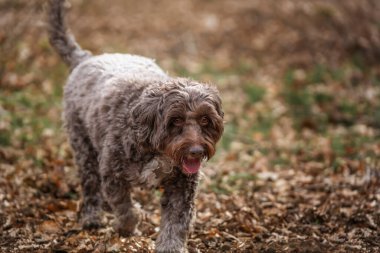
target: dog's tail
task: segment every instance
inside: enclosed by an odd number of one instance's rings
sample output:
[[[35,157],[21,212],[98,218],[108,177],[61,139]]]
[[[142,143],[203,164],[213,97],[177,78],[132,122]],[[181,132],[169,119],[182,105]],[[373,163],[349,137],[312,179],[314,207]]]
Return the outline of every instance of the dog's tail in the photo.
[[[55,49],[61,57],[66,64],[72,69],[82,61],[91,57],[91,53],[82,49],[76,42],[74,38],[67,30],[65,25],[64,12],[64,4],[65,0],[49,0],[49,14],[48,18],[49,24],[49,39],[51,44]]]

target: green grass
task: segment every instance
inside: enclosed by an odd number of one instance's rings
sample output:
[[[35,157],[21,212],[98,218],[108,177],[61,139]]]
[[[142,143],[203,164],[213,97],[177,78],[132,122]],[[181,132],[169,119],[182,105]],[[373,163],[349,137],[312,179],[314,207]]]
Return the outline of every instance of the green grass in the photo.
[[[238,128],[236,124],[232,122],[228,122],[230,123],[226,123],[224,127],[224,132],[222,138],[220,142],[221,147],[225,150],[229,150],[230,146],[232,142],[235,138],[237,134]]]
[[[308,79],[308,83],[312,83],[312,84],[316,83],[320,83],[325,82],[329,74],[329,73],[326,66],[321,64],[317,64],[309,73]]]
[[[235,192],[245,190],[249,183],[257,179],[257,178],[254,174],[247,172],[238,172],[236,173],[232,173],[215,178],[211,181],[214,182],[209,186],[209,190],[216,193],[220,194],[229,195]]]
[[[377,128],[380,128],[380,105],[378,105],[375,109],[374,107],[374,111],[372,121],[373,126]]]
[[[286,166],[290,164],[290,161],[288,159],[284,158],[283,158],[279,156],[279,157],[276,158],[271,160],[271,162],[270,160],[272,166],[274,167],[278,166],[282,167]]]
[[[323,92],[316,92],[314,95],[314,99],[317,104],[322,105],[327,104],[325,103],[330,103],[334,101],[334,96],[331,94],[330,94]]]
[[[266,114],[268,115],[259,113],[256,117],[256,123],[252,125],[251,131],[255,133],[256,132],[258,132],[264,134],[264,136],[268,136],[272,128],[275,123],[275,120],[270,113]]]
[[[296,82],[294,74],[294,71],[290,70],[285,74],[284,79],[284,86],[282,94],[283,97],[290,110],[290,114],[294,120],[295,128],[299,129],[303,128],[306,123],[316,125],[316,119],[314,119],[314,115],[312,113],[312,107],[315,102],[313,95],[307,88],[306,84]]]
[[[9,132],[5,131],[0,131],[0,147],[3,146],[3,147],[6,146],[10,146],[11,144],[11,134],[10,136]]]
[[[175,63],[173,67],[174,72],[179,76],[186,77],[196,78],[197,76],[195,73],[191,73],[188,69],[178,63]]]
[[[309,84],[317,84],[326,83],[332,80],[337,81],[343,81],[346,73],[345,74],[345,70],[343,67],[337,68],[330,67],[326,65],[322,64],[317,64],[309,70],[307,72],[307,77],[306,82]]]
[[[338,156],[343,156],[345,153],[345,147],[344,140],[339,136],[332,136],[331,141],[331,148],[335,155]]]
[[[218,65],[211,61],[205,61],[199,65],[196,69],[191,71],[184,66],[178,62],[173,62],[172,68],[176,75],[179,76],[188,77],[192,78],[196,80],[202,80],[206,77],[211,77],[212,81],[216,83],[221,80],[223,80],[232,75],[243,76],[249,76],[255,68],[254,64],[248,60],[240,60],[238,63],[230,67],[227,67],[222,70],[216,67]]]
[[[230,74],[236,74],[240,76],[251,74],[253,70],[254,72],[255,67],[253,63],[251,61],[247,60],[240,60],[238,64],[234,65],[237,66],[230,70],[229,73]]]
[[[54,132],[60,129],[60,97],[50,96],[47,95],[42,92],[39,87],[32,85],[21,90],[15,91],[8,91],[6,90],[0,94],[0,102],[4,111],[4,117],[2,117],[7,123],[7,127],[6,127],[0,131],[0,144],[6,146],[13,145],[21,145],[21,147],[40,143],[44,129],[53,129]],[[47,115],[50,110],[57,110],[58,114]]]
[[[247,95],[249,102],[253,104],[262,101],[266,93],[266,89],[262,87],[250,83],[245,85],[244,86],[244,90]]]
[[[376,126],[379,125],[378,106],[369,101],[361,99],[360,96],[351,95],[347,97],[347,90],[352,90],[350,93],[361,92],[358,85],[355,77],[360,69],[353,63],[350,65],[343,65],[337,68],[330,68],[324,65],[318,65],[308,70],[304,70],[306,73],[306,78],[298,80],[295,74],[295,70],[290,69],[284,74],[283,83],[282,96],[289,109],[289,114],[292,118],[296,129],[309,128],[319,133],[325,132],[328,124],[344,125],[349,127],[360,122]],[[376,75],[362,71],[361,75],[367,75],[367,77],[362,77],[360,82],[376,83]],[[372,114],[376,117],[367,117]]]
[[[354,103],[347,99],[343,100],[342,100],[338,105],[337,111],[338,110],[342,113],[346,115],[347,117],[356,118],[358,111],[357,105],[354,104]]]

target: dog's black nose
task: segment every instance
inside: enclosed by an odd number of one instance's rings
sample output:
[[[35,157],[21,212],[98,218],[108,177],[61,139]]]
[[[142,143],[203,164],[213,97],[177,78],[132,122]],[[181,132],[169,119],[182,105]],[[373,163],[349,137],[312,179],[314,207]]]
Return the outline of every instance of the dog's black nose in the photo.
[[[194,156],[195,157],[199,157],[203,156],[205,151],[203,147],[200,145],[193,145],[195,146],[191,146],[189,150],[190,155]]]

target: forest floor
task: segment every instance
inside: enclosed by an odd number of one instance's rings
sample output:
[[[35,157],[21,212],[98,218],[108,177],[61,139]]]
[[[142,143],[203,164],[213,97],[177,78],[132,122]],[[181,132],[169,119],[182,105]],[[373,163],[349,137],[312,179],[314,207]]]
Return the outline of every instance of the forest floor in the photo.
[[[108,1],[72,0],[68,15],[69,26],[82,46],[96,53],[109,52],[125,52],[152,57],[172,75],[184,76],[215,84],[221,92],[225,114],[225,131],[216,155],[204,168],[196,205],[197,211],[194,229],[188,242],[189,252],[380,252],[380,68],[379,27],[380,4],[370,0],[360,2],[360,6],[353,0],[343,1],[274,1],[183,0],[179,1]],[[145,212],[141,226],[142,236],[120,238],[111,229],[113,215],[104,213],[105,227],[96,231],[82,231],[75,220],[80,195],[78,176],[61,122],[62,89],[68,70],[49,45],[46,33],[46,1],[2,0],[0,7],[0,252],[152,252],[160,221],[159,204],[160,191],[146,192],[138,189],[133,196]]]

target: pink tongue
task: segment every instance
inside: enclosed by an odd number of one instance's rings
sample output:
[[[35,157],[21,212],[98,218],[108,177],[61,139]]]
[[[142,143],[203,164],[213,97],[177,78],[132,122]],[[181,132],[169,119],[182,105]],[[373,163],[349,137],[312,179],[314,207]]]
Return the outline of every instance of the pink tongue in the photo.
[[[201,163],[200,159],[187,159],[185,158],[183,162],[183,167],[186,172],[190,174],[193,174],[197,172],[200,168]]]

